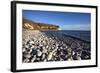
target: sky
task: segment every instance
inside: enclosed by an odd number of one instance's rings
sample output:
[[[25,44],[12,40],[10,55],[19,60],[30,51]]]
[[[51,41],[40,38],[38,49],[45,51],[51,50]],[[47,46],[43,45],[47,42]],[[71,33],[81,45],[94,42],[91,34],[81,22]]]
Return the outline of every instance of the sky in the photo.
[[[91,14],[89,13],[81,13],[77,12],[79,13],[73,12],[63,12],[49,11],[43,11],[29,10],[23,10],[22,13],[23,18],[25,18],[31,20],[35,22],[44,23],[58,25],[59,26],[61,30],[90,30],[91,18]]]

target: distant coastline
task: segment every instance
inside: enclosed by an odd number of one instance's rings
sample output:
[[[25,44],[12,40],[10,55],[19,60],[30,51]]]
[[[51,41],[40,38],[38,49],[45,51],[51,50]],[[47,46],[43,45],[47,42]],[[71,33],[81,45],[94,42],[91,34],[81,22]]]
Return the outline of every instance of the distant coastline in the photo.
[[[23,18],[23,22],[22,25],[23,23],[23,28],[27,29],[38,30],[58,30],[59,28],[59,26],[52,24],[42,23],[34,22],[30,20]]]

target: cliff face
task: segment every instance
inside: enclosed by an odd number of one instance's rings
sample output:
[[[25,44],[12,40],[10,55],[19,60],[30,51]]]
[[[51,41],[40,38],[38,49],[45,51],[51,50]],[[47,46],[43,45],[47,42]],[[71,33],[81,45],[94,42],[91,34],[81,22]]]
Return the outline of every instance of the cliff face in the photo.
[[[23,24],[22,22],[23,26],[24,30],[25,29],[38,30],[58,30],[59,28],[59,26],[51,24],[41,23],[34,22],[30,20],[26,19],[23,18]]]

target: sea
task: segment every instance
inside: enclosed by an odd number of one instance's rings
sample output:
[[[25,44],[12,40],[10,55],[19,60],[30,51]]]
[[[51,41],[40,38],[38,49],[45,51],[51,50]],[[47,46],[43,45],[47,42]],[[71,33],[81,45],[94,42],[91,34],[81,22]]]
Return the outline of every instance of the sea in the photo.
[[[66,36],[67,36],[79,39],[84,41],[91,42],[91,31],[78,30],[56,30],[54,31],[49,31],[48,32],[52,33],[51,32],[55,34],[61,33],[62,34]],[[44,32],[45,32],[45,31],[44,30]],[[46,32],[47,32],[47,31],[46,31]]]
[[[82,40],[90,42],[91,40],[91,31],[82,31],[78,30],[80,31],[76,30],[59,30],[61,31],[57,31],[62,33],[66,35],[67,35],[78,38]]]

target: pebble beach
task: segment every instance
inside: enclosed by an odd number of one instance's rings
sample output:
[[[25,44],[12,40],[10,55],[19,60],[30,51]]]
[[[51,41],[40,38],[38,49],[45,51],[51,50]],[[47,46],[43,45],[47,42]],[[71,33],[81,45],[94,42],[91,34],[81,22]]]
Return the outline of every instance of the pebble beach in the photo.
[[[45,31],[35,30],[31,30],[23,29],[22,32],[22,55],[23,57],[22,62],[25,63],[43,62],[58,61],[67,61],[82,60],[87,60],[91,59],[91,49],[90,45],[91,47],[90,43],[88,43],[86,42],[72,37],[66,36],[63,34],[56,31]]]

